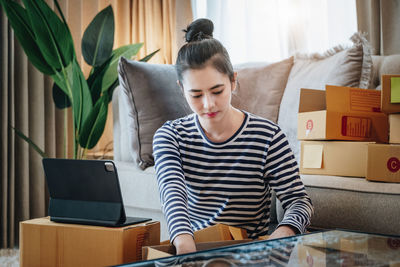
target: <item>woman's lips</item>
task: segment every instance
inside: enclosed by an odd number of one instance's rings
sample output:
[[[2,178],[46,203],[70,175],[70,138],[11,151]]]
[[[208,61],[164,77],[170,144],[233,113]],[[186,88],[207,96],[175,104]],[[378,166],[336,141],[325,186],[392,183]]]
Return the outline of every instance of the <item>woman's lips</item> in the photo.
[[[212,118],[216,116],[218,112],[213,112],[209,113],[206,113],[207,117]]]

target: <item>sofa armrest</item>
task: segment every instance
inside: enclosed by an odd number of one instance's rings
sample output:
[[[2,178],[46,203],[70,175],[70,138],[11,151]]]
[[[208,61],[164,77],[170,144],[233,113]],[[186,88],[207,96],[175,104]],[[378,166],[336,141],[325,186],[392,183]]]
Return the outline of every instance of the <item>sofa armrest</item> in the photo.
[[[114,156],[114,160],[119,161],[130,162],[134,162],[133,158],[129,150],[129,134],[127,124],[128,126],[128,112],[126,107],[126,103],[124,103],[124,98],[120,96],[123,94],[123,89],[122,91],[119,86],[114,89],[112,101],[113,123],[113,136]]]

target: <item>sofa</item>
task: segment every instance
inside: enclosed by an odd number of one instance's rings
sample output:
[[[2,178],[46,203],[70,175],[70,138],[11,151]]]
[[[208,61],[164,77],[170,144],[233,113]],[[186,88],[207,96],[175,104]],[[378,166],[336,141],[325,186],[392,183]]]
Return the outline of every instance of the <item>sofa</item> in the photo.
[[[297,160],[299,160],[299,142],[296,137],[298,99],[300,88],[323,89],[326,84],[380,89],[380,74],[400,74],[400,55],[380,56],[371,56],[370,47],[361,34],[355,34],[352,38],[353,46],[337,46],[322,54],[303,55],[299,54],[280,62],[270,63],[263,62],[243,64],[234,66],[238,72],[239,86],[232,96],[232,103],[235,107],[246,110],[277,122],[286,134]],[[117,167],[124,204],[128,216],[148,217],[161,222],[161,240],[168,239],[167,227],[161,208],[155,171],[151,161],[151,146],[152,130],[141,128],[155,120],[162,124],[162,117],[169,107],[165,105],[158,115],[148,113],[152,108],[164,105],[159,95],[144,88],[153,82],[161,84],[162,90],[169,86],[176,86],[171,74],[172,66],[164,67],[161,72],[150,74],[152,70],[162,68],[154,64],[138,63],[127,60],[121,60],[119,68],[120,86],[116,88],[112,99],[113,121],[114,159]],[[319,175],[302,175],[301,178],[313,203],[315,211],[310,228],[321,229],[345,229],[383,234],[400,235],[400,184],[371,182],[361,177],[346,177]],[[276,225],[283,217],[283,210],[278,199],[273,198],[271,221]],[[187,111],[187,106],[177,101],[173,116],[178,116],[176,109]],[[178,93],[171,99],[169,91],[165,101],[182,100]],[[143,98],[143,89],[148,96]],[[163,80],[157,81],[164,74]]]

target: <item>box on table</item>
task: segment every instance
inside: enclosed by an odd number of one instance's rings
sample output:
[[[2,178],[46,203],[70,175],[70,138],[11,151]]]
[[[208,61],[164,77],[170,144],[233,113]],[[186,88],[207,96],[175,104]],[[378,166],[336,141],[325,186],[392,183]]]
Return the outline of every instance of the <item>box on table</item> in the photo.
[[[396,113],[400,113],[400,75],[382,75],[381,80],[382,87],[381,90],[381,108],[383,113],[389,114]]]
[[[245,229],[224,224],[217,224],[194,232],[194,238],[196,243],[207,242],[217,241],[238,240],[248,239],[247,231]]]
[[[217,224],[194,232],[194,239],[198,250],[204,250],[218,247],[219,246],[226,246],[240,243],[242,242],[232,242],[237,241],[247,240],[249,241],[247,233],[245,229],[224,224]],[[168,239],[167,241],[162,241],[160,246],[154,246],[148,247],[143,249],[143,259],[153,259],[175,255],[175,249]]]
[[[345,176],[364,177],[366,176],[368,151],[368,145],[375,142],[364,142],[342,141],[301,141],[300,168],[300,173],[305,174],[319,174]]]
[[[232,240],[240,240],[249,238],[245,229],[224,224],[217,224],[194,232],[194,239],[196,243],[205,242],[219,241]],[[170,240],[166,240],[159,243],[162,245],[168,245],[170,242]]]
[[[364,141],[373,141],[388,142],[388,119],[386,114],[380,112],[380,91],[375,90],[347,87],[333,86],[327,85],[325,90],[301,89],[298,119],[298,139],[303,140],[341,140]]]
[[[368,163],[366,179],[368,180],[388,182],[400,182],[400,145],[390,144],[369,144],[368,147]]]
[[[149,260],[172,256],[176,255],[176,251],[174,246],[171,244],[167,244],[169,245],[149,246],[143,247],[142,256],[143,254],[143,260]],[[196,247],[197,251],[201,251],[218,248],[235,245],[250,242],[254,240],[250,239],[244,239],[242,240],[236,240],[218,241],[206,242],[196,243]]]
[[[389,143],[395,143],[400,144],[400,114],[389,114]]]
[[[158,245],[160,241],[160,223],[155,221],[146,223],[142,223],[123,227],[106,227],[59,223],[53,222],[47,217],[25,221],[20,223],[20,266],[101,266],[116,265],[141,260],[142,246]]]

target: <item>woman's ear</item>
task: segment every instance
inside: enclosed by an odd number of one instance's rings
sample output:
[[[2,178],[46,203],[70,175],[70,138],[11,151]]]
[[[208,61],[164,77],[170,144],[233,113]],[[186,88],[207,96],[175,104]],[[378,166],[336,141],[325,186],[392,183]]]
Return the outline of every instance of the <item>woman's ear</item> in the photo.
[[[237,72],[234,72],[233,76],[232,87],[232,91],[236,90],[238,81],[237,78]]]

